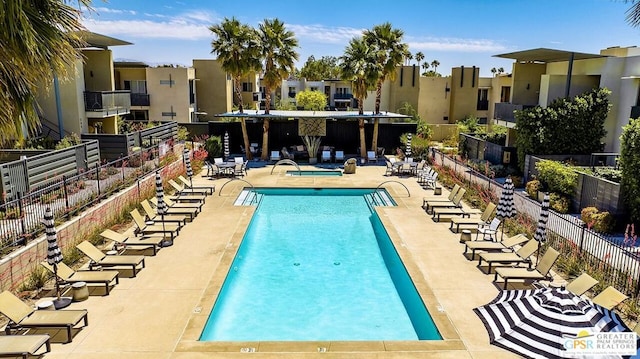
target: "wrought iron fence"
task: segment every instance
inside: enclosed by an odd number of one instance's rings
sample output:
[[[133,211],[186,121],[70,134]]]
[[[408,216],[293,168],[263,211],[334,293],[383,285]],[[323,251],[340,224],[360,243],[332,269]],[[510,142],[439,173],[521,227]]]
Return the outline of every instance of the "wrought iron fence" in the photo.
[[[0,205],[0,259],[17,248],[27,244],[45,230],[42,222],[46,208],[51,208],[56,219],[69,218],[87,208],[108,197],[115,192],[133,184],[159,167],[158,145],[150,148],[142,149],[128,156],[101,165],[97,164],[92,168],[77,175],[69,176],[64,176],[54,181],[35,188],[26,194]]]

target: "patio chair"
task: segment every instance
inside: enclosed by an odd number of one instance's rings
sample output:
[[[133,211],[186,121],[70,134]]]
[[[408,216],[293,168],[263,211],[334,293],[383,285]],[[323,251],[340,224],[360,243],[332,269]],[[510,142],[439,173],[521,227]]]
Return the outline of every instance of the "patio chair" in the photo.
[[[149,202],[145,200],[141,201],[141,205],[146,216],[146,219],[150,221],[161,221],[167,223],[174,223],[181,227],[186,225],[187,216],[183,215],[175,214],[166,214],[162,216],[157,214]]]
[[[496,217],[492,219],[492,220],[488,226],[479,225],[479,226],[476,233],[476,241],[480,233],[482,233],[484,241],[485,240],[495,240],[495,236],[502,221],[498,218]]]
[[[236,156],[238,157],[234,157],[234,162],[237,163],[244,163],[244,157]]]
[[[492,273],[492,267],[494,263],[519,265],[523,263],[527,264],[529,269],[532,266],[531,257],[538,249],[539,242],[535,240],[530,240],[526,243],[515,252],[484,252],[479,254],[479,259],[478,266],[479,268],[484,260],[488,265],[487,273]]]
[[[30,357],[30,356],[39,357],[51,351],[50,336],[45,334],[43,335],[14,335],[0,336],[0,357],[19,357],[26,359]],[[45,347],[44,351],[39,350],[44,346]]]
[[[233,176],[236,177],[243,177],[244,175],[244,169],[243,171],[244,163],[242,162],[235,164],[234,169]]]
[[[424,196],[423,199],[423,203],[422,208],[426,210],[429,206],[430,203],[434,203],[449,202],[453,201],[453,200],[457,194],[457,193],[461,188],[460,184],[455,184],[453,188],[451,190],[447,198],[443,198],[443,196],[441,195],[436,195]]]
[[[210,189],[191,189],[179,184],[172,179],[167,181],[175,191],[175,192],[179,197],[192,196],[195,198],[204,198],[210,193]]]
[[[426,212],[429,214],[433,214],[433,208],[439,208],[446,207],[444,208],[458,207],[462,207],[462,201],[463,197],[466,192],[466,188],[462,188],[457,191],[452,201],[427,201],[426,206]]]
[[[378,162],[378,159],[376,155],[375,151],[367,151],[367,162]]]
[[[164,198],[164,202],[168,205],[167,214],[183,214],[191,216],[191,220],[201,211],[202,207],[202,203],[177,203],[168,198]],[[155,206],[157,206],[157,197],[152,197],[149,201]]]
[[[460,216],[464,218],[469,217],[473,214],[479,214],[483,213],[481,210],[473,208],[468,209],[463,207],[441,207],[439,208],[434,208],[432,211],[432,218],[435,222],[439,222],[442,216]]]
[[[210,163],[209,161],[205,161],[204,163],[207,169],[207,174],[202,177],[214,178],[212,177],[217,177],[219,174],[219,167],[214,164]]]
[[[465,242],[465,250],[463,253],[463,255],[467,256],[468,250],[471,250],[471,256],[468,260],[473,260],[475,257],[476,251],[488,251],[486,252],[496,251],[500,252],[506,250],[512,250],[517,245],[519,245],[528,241],[528,238],[523,234],[519,234],[509,237],[499,242],[493,242],[481,240],[477,241],[469,241]]]
[[[336,152],[335,150],[334,161],[335,162],[340,162],[344,161],[344,151],[342,150],[337,150]]]
[[[113,248],[116,250],[121,251],[127,247],[133,247],[152,248],[153,254],[155,256],[160,248],[164,238],[160,236],[134,237],[131,238],[123,234],[114,231],[110,229],[107,229],[99,234],[104,238],[114,242]],[[150,206],[149,202],[145,200],[143,202]]]
[[[75,246],[90,259],[89,268],[91,270],[98,267],[106,268],[115,267],[131,267],[133,275],[131,276],[136,277],[138,270],[139,272],[138,266],[141,269],[145,267],[145,260],[144,256],[126,255],[107,255],[88,241],[84,241]]]
[[[386,167],[385,176],[390,176],[396,174],[397,174],[397,168],[389,161],[385,161],[386,163]]]
[[[149,222],[145,222],[145,220],[138,210],[134,208],[130,213],[133,219],[135,226],[137,227],[134,231],[135,234],[138,234],[143,236],[148,235],[160,234],[169,235],[172,240],[179,234],[180,226],[174,223],[170,223],[158,224],[159,221],[154,221],[149,224]]]
[[[57,264],[57,277],[65,284],[71,284],[79,282],[83,282],[91,284],[103,284],[105,287],[105,295],[109,295],[111,284],[115,285],[119,284],[118,271],[111,271],[107,270],[103,271],[75,271],[62,262]],[[45,261],[40,264],[52,273],[56,273],[55,269]]]
[[[82,322],[84,327],[88,325],[88,313],[86,309],[76,310],[69,310],[65,309],[52,311],[48,310],[36,310],[8,291],[0,292],[0,313],[9,318],[9,322],[5,328],[6,335],[11,335],[14,330],[28,329],[33,328],[53,328],[66,329],[67,337],[66,343],[72,342],[72,329]]]
[[[551,280],[550,273],[552,267],[558,258],[559,254],[554,248],[548,248],[533,270],[522,267],[500,267],[495,270],[494,282],[498,281],[498,277],[502,277],[504,281],[503,289],[507,290],[508,281],[512,279],[518,279],[535,281],[546,280]]]
[[[178,179],[182,184],[185,188],[192,189],[199,189],[206,190],[208,194],[213,194],[215,191],[215,185],[208,185],[192,186],[191,181],[188,180],[188,179],[181,175],[180,176],[179,174]]]
[[[272,161],[276,162],[280,160],[280,152],[278,151],[271,151],[270,157],[270,161]]]
[[[214,158],[214,164],[216,164],[216,165],[224,163],[224,159],[219,157],[220,158]]]
[[[494,213],[497,207],[493,202],[490,202],[482,213],[480,217],[455,217],[451,219],[450,230],[455,233],[458,233],[461,225],[472,225],[476,227],[476,230],[481,225],[489,225],[489,220]],[[455,225],[455,230],[453,229]]]
[[[605,308],[611,310],[624,301],[629,297],[622,293],[615,288],[611,286],[609,286],[600,293],[593,298],[592,301],[593,303]]]
[[[323,150],[321,156],[321,162],[331,162],[331,151]]]
[[[423,188],[426,189],[433,189],[435,190],[437,182],[437,178],[439,174],[439,173],[434,171],[431,175],[425,178],[424,177]]]
[[[589,290],[596,285],[599,281],[595,279],[588,274],[584,273],[574,279],[565,286],[564,285],[565,289],[574,294],[580,296],[587,292]]]

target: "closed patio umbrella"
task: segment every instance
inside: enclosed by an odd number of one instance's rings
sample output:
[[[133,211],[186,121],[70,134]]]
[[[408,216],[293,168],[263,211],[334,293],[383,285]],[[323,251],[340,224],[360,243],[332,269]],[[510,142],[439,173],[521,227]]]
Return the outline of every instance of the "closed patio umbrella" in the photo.
[[[410,133],[407,134],[406,148],[405,152],[406,152],[405,156],[408,158],[409,157],[411,157],[411,152],[412,152],[411,148],[412,134]]]
[[[47,207],[45,211],[43,224],[44,222],[47,245],[47,263],[53,267],[54,273],[54,278],[56,285],[56,292],[57,298],[53,302],[56,309],[67,307],[71,302],[71,298],[61,298],[59,281],[57,275],[57,265],[64,259],[57,242],[57,234],[54,222],[54,216],[50,207]]]
[[[572,340],[582,338],[596,338],[597,334],[608,332],[631,332],[617,314],[561,288],[544,288],[542,289],[516,290],[503,290],[491,303],[473,309],[475,313],[479,316],[488,331],[490,343],[525,357],[534,358],[569,358],[584,357],[585,352],[580,352],[580,348],[571,349]],[[621,355],[613,355],[605,350],[600,353],[589,353],[595,358],[619,358]]]
[[[536,230],[534,234],[534,239],[539,242],[537,253],[537,258],[539,258],[539,253],[541,245],[546,242],[546,232],[547,222],[549,214],[550,198],[548,193],[545,193],[541,207]],[[538,261],[538,259],[535,260]]]
[[[191,163],[189,150],[185,147],[183,154],[186,170],[186,174],[190,181],[191,187],[193,187],[192,181],[193,173]]]
[[[224,151],[224,155],[225,161],[228,160],[228,159],[230,155],[229,136],[228,132],[225,132],[224,138],[223,141]]]
[[[498,204],[496,212],[496,216],[503,220],[507,218],[513,218],[516,214],[513,195],[514,195],[514,186],[512,181],[510,177],[505,181],[501,195]]]
[[[159,169],[156,173],[155,181],[156,189],[156,197],[157,203],[156,208],[157,214],[161,216],[161,220],[163,228],[164,233],[165,227],[164,216],[167,211],[167,205],[164,200],[164,193],[161,175]],[[171,246],[173,243],[172,239],[166,240],[163,233],[163,239],[161,245],[164,247]]]

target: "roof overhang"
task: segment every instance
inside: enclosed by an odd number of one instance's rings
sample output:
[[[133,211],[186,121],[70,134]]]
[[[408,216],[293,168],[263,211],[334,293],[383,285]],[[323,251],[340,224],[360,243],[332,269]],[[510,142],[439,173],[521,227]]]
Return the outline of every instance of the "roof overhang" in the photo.
[[[381,119],[385,118],[390,119],[409,119],[412,117],[405,115],[396,113],[386,112],[378,114],[373,114],[373,111],[365,112],[362,116],[356,111],[312,111],[296,110],[292,111],[272,110],[269,114],[265,114],[265,110],[254,111],[256,110],[250,110],[242,113],[235,111],[220,114],[216,114],[215,117],[225,118],[234,117],[239,117],[263,119],[265,118],[274,119],[307,118],[345,119],[371,118],[372,119],[376,118]]]
[[[132,45],[132,43],[122,40],[104,35],[88,31],[78,31],[79,37],[90,47],[94,47],[99,48],[106,49],[111,46],[115,46]]]
[[[573,58],[573,60],[578,60],[598,58],[605,58],[609,56],[569,51],[544,48],[536,48],[538,49],[533,49],[495,55],[493,57],[512,59],[521,62],[532,62],[547,63],[569,61]]]

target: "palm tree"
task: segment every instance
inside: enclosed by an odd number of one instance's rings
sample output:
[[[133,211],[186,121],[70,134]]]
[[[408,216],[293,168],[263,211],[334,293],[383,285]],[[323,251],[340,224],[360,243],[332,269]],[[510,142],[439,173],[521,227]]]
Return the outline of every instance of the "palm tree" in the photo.
[[[377,77],[375,108],[375,114],[380,114],[381,93],[383,83],[387,78],[391,81],[395,81],[396,67],[402,64],[403,58],[408,57],[412,57],[408,50],[408,45],[402,42],[403,31],[398,29],[393,29],[391,23],[387,22],[383,24],[374,26],[372,30],[365,30],[363,36],[364,40],[373,50],[380,70]],[[374,127],[372,143],[372,150],[376,152],[377,146],[379,118],[374,118]]]
[[[361,38],[353,38],[349,43],[344,54],[340,59],[340,68],[341,78],[352,82],[352,91],[357,100],[359,115],[364,115],[363,105],[368,93],[368,90],[374,86],[377,80],[377,75],[379,71],[379,66],[375,59],[375,54],[370,46]],[[359,116],[360,146],[360,156],[366,159],[366,149],[364,125],[364,118]]]
[[[63,79],[75,75],[72,71],[76,60],[82,57],[80,50],[85,44],[82,40],[80,31],[85,29],[79,21],[79,11],[68,5],[68,1],[54,0],[39,1],[30,0],[26,1],[3,1],[0,7],[0,22],[4,25],[0,27],[0,54],[0,142],[6,144],[17,139],[21,144],[27,135],[33,133],[39,128],[40,124],[36,109],[37,105],[35,97],[36,92],[46,91],[53,78]],[[79,0],[79,3],[90,9],[91,0]]]
[[[427,73],[427,71],[429,67],[430,66],[428,62],[426,62],[422,64],[422,69],[423,67],[424,71],[423,75],[426,75]]]
[[[626,19],[629,24],[633,27],[637,27],[640,26],[640,1],[636,0],[625,0],[625,2],[630,3],[633,5],[625,12],[626,14]]]
[[[422,67],[422,61],[423,61],[425,57],[423,53],[422,52],[418,52],[415,54],[415,58],[417,62],[418,60],[418,66],[421,67]]]
[[[441,63],[437,60],[433,60],[431,63],[431,67],[432,67],[435,69],[432,71],[437,72],[437,68],[440,64]]]
[[[298,41],[292,31],[287,30],[283,22],[276,18],[272,20],[266,18],[259,26],[258,32],[259,36],[259,45],[264,63],[264,74],[263,79],[265,87],[266,96],[265,103],[265,114],[269,114],[271,98],[271,89],[275,88],[295,70],[295,62],[299,56],[295,49],[298,45]],[[269,119],[264,117],[263,128],[263,137],[262,160],[268,159],[268,147]]]
[[[497,72],[497,68],[493,67],[494,68],[490,68],[492,69],[490,70],[494,77],[495,77]]]
[[[217,53],[217,59],[221,64],[222,69],[231,75],[234,80],[234,91],[236,95],[240,114],[243,114],[242,83],[242,77],[253,71],[258,71],[261,67],[259,54],[257,43],[257,36],[255,31],[252,27],[240,23],[234,16],[230,19],[226,18],[220,23],[209,27],[209,30],[216,36],[211,43],[212,49],[211,53]],[[240,116],[243,139],[245,149],[249,149],[249,141],[246,123],[245,116]],[[252,159],[252,155],[250,151],[246,151],[247,159]]]
[[[411,60],[413,60],[413,54],[412,56],[411,52],[407,52],[404,58],[405,59],[405,63],[406,65],[410,65]]]

